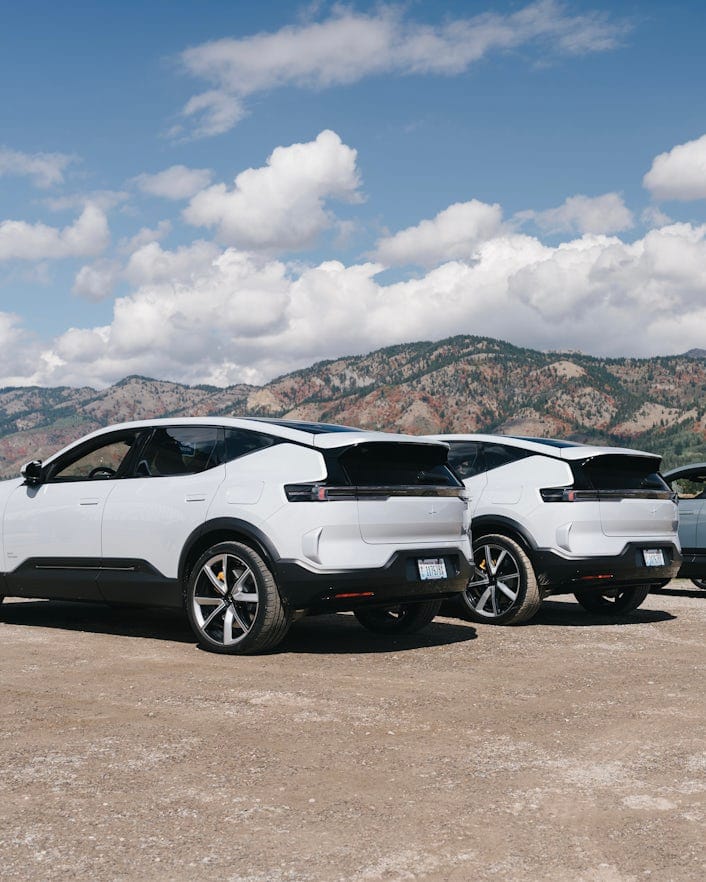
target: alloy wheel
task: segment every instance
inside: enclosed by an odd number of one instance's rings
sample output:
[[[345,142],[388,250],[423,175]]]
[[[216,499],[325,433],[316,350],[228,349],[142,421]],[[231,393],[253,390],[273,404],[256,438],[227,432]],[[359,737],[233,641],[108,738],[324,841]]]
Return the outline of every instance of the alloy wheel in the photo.
[[[521,583],[521,573],[519,563],[508,549],[498,544],[488,542],[478,545],[474,550],[474,574],[467,586],[466,593],[467,602],[478,615],[489,618],[495,618],[504,614],[511,610],[517,599]]]
[[[252,570],[244,560],[234,554],[224,553],[212,557],[203,564],[198,575],[192,602],[192,609],[195,621],[203,634],[213,642],[228,646],[236,645],[247,636],[254,624],[260,600],[256,578]]]

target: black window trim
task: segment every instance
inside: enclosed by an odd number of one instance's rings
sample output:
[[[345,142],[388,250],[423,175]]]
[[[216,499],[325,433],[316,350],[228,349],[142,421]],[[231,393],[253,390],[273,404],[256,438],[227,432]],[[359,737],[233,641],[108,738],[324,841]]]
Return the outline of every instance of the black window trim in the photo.
[[[80,483],[95,480],[88,477],[70,476],[59,478],[55,478],[56,473],[72,464],[88,454],[112,443],[111,439],[117,440],[122,436],[129,434],[132,429],[121,429],[113,431],[105,432],[98,436],[86,440],[81,444],[74,446],[52,461],[46,467],[46,471],[43,483],[54,484]],[[120,480],[128,476],[132,466],[132,460],[136,454],[137,449],[142,449],[147,427],[135,429],[136,435],[134,443],[122,461],[118,470],[115,475],[109,478],[102,478],[98,480]]]

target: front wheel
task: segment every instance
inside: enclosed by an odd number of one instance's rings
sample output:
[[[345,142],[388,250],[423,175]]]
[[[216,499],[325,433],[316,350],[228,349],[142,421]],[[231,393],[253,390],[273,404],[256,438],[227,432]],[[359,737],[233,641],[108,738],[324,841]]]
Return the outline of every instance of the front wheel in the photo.
[[[575,592],[575,597],[581,606],[588,611],[604,615],[625,614],[633,611],[639,607],[650,592],[652,585],[647,584],[625,588],[617,588],[603,592],[595,591],[583,591]]]
[[[462,597],[464,608],[467,614],[473,621],[491,624],[517,624],[528,620],[536,614],[541,604],[541,598],[532,562],[522,547],[510,537],[500,534],[488,534],[475,538],[473,544],[474,572]]]
[[[408,634],[417,632],[431,622],[438,613],[441,606],[441,600],[431,600],[422,602],[401,604],[385,607],[371,608],[356,610],[354,614],[360,624],[372,632],[389,635]]]
[[[189,621],[201,646],[213,652],[236,654],[254,653],[272,648],[283,639],[290,625],[290,620],[282,604],[273,574],[258,553],[242,543],[231,541],[213,545],[198,559],[189,576],[185,591],[185,604]]]
[[[704,590],[706,590],[706,579],[691,579],[692,583],[698,588]]]

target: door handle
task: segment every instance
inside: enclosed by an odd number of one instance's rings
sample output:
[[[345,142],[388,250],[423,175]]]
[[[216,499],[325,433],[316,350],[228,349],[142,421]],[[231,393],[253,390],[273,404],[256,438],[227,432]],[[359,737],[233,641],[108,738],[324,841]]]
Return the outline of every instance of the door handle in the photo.
[[[185,502],[201,502],[206,501],[206,494],[201,495],[195,494],[193,495],[189,495],[185,497]]]
[[[98,498],[86,498],[78,500],[81,506],[97,506],[100,501]]]

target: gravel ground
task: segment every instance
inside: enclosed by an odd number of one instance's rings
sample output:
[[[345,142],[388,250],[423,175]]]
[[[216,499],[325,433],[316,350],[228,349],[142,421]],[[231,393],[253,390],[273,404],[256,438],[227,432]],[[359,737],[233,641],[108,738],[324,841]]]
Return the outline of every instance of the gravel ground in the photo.
[[[346,614],[299,621],[276,653],[255,657],[223,657],[198,650],[180,615],[41,601],[5,601],[0,616],[1,741],[0,792],[0,877],[10,880],[222,880],[226,882],[362,882],[409,880],[571,880],[603,882],[706,879],[706,764],[704,683],[706,594],[675,581],[628,618],[600,620],[567,599],[547,601],[532,624],[514,628],[474,625],[453,616],[439,618],[420,635],[393,640],[372,636]]]

